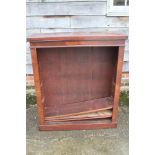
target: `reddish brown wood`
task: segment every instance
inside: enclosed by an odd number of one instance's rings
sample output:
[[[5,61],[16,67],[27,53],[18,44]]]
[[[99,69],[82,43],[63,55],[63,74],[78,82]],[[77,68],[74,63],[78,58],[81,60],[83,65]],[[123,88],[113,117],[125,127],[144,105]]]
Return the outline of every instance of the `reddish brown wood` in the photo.
[[[39,72],[38,61],[37,56],[37,52],[35,48],[31,48],[31,52],[32,62],[33,70],[35,85],[35,89],[37,100],[37,105],[39,120],[40,125],[42,125],[45,123],[45,119],[44,115],[45,117],[44,113],[44,109],[42,101],[42,95],[40,81]]]
[[[114,104],[113,109],[112,122],[116,122],[117,118],[118,107],[119,101],[120,89],[121,79],[122,71],[123,61],[124,51],[124,47],[119,47],[118,54],[117,66],[116,79],[114,94]]]
[[[45,99],[45,107],[53,106],[54,103],[61,104],[72,103],[101,98],[105,97],[110,96],[111,92],[111,82],[113,74],[113,69],[116,64],[113,64],[113,58],[116,51],[117,53],[117,48],[101,47],[94,48],[92,47],[83,48],[60,48],[38,49],[38,56],[40,73],[40,77],[45,88],[47,88],[42,91],[49,97]]]
[[[91,129],[112,127],[116,127],[117,113],[119,98],[120,84],[123,60],[123,55],[126,36],[118,34],[88,33],[59,33],[55,34],[40,34],[34,35],[29,38],[31,50],[35,84],[36,88],[39,122],[40,130],[61,130],[84,129]],[[94,111],[103,110],[106,109],[112,109],[112,117],[108,114],[109,120],[104,119],[100,120],[98,116],[92,117],[86,116],[81,119],[83,114],[90,113]],[[115,98],[110,102],[105,102],[107,98]],[[81,115],[76,119],[75,115]]]
[[[27,40],[31,42],[48,41],[77,41],[77,40],[81,41],[88,40],[86,41],[91,40],[123,40],[127,38],[127,36],[122,34],[110,33],[94,32],[76,32],[78,33],[72,32],[67,32],[63,33],[50,33],[34,34],[30,36]]]
[[[50,121],[60,122],[64,121],[68,121],[75,120],[73,121],[83,120],[87,120],[91,119],[90,120],[102,118],[107,118],[112,117],[112,110],[100,110],[102,111],[91,112],[82,114],[78,114],[70,116],[56,117],[58,118],[52,117],[45,117],[45,120]]]
[[[67,47],[91,47],[94,46],[92,47],[112,46],[110,47],[117,46],[123,46],[124,44],[124,40],[96,40],[92,41],[94,40],[88,41],[90,40],[86,41],[88,40],[83,41],[84,40],[80,41],[55,41],[51,42],[49,41],[31,42],[31,47],[42,48],[52,48]]]
[[[96,121],[78,121],[70,123],[71,122],[66,123],[62,122],[64,123],[51,124],[47,122],[46,125],[41,125],[40,124],[39,129],[44,131],[61,130],[85,130],[105,128],[112,128],[116,127],[116,123],[112,123],[110,120],[102,119],[104,120]]]
[[[59,106],[60,105],[55,105],[54,107],[54,105],[50,107],[45,107],[45,112],[47,117],[51,116],[52,117],[53,117],[57,118],[55,117],[69,116],[81,114],[85,114],[86,113],[99,111],[108,109],[112,109],[113,105],[113,98],[107,97],[103,98],[94,100],[91,100],[83,102],[78,102],[70,104],[67,103]]]

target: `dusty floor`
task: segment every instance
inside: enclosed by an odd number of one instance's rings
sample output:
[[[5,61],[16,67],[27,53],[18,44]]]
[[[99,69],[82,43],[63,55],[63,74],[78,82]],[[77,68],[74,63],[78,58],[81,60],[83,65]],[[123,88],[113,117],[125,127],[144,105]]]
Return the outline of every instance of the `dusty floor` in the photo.
[[[74,131],[46,131],[46,132],[38,130],[37,125],[36,107],[32,107],[28,109],[27,110],[27,155],[128,155],[129,153],[128,138],[128,109],[126,108],[119,108],[118,124],[117,128],[111,129],[88,130]]]

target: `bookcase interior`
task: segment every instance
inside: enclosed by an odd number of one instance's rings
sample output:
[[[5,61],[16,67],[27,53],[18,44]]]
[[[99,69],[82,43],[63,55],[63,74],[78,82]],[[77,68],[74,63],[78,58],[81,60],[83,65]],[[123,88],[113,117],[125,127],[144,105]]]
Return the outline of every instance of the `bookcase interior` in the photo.
[[[41,84],[42,100],[44,108],[45,116],[45,120],[52,123],[70,122],[87,121],[95,121],[103,119],[108,119],[112,117],[112,113],[114,92],[116,77],[116,72],[118,52],[118,47],[62,47],[58,48],[37,48],[37,57],[38,61],[40,82]]]

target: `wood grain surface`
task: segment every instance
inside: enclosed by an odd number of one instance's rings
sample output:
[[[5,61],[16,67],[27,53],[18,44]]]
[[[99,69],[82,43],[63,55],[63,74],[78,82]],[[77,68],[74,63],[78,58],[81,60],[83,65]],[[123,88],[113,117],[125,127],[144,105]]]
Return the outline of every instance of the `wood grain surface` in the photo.
[[[121,34],[87,33],[62,33],[57,34],[36,34],[29,38],[31,50],[33,68],[34,74],[35,86],[37,97],[37,101],[39,120],[39,130],[69,130],[92,129],[116,127],[117,121],[117,115],[119,99],[120,85],[123,61],[124,48],[126,36]]]

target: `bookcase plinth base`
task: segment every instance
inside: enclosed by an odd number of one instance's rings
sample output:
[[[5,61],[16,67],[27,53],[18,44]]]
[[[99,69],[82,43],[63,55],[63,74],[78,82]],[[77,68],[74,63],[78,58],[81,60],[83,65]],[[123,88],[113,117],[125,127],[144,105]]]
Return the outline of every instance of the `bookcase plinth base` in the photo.
[[[108,128],[115,128],[117,127],[117,123],[96,123],[92,124],[69,124],[65,125],[67,124],[57,125],[40,125],[39,128],[40,131],[53,131],[68,130],[91,130],[95,129]]]

